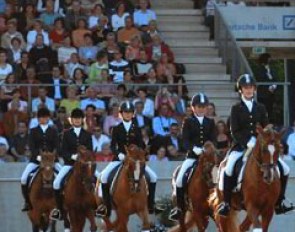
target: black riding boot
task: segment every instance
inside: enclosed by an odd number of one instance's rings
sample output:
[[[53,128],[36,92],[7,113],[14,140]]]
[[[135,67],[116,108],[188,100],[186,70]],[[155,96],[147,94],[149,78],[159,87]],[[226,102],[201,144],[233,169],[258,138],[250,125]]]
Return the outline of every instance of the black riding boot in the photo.
[[[102,193],[103,201],[103,205],[99,205],[96,211],[96,216],[103,217],[110,217],[111,213],[111,199],[109,191],[109,184],[103,184],[103,183],[101,184],[102,188]]]
[[[22,194],[25,201],[24,205],[22,209],[23,212],[28,211],[31,209],[32,209],[32,207],[30,202],[28,190],[28,186],[26,185],[21,185]]]
[[[181,214],[185,212],[185,204],[184,193],[184,189],[182,187],[178,187],[177,186],[176,191],[177,207],[173,208],[170,213],[169,218],[169,220],[173,221],[177,221],[179,218]]]
[[[292,203],[289,203],[289,207],[284,201],[285,199],[285,193],[287,185],[288,179],[288,175],[286,176],[282,175],[283,173],[282,171],[281,174],[281,179],[280,177],[281,183],[281,190],[279,198],[276,205],[275,210],[276,214],[283,214],[289,211],[295,210],[294,209],[294,207]]]
[[[234,177],[229,176],[224,173],[224,188],[223,192],[224,198],[224,202],[220,204],[218,211],[218,213],[219,215],[224,217],[228,216],[228,215],[230,211],[230,207],[232,191],[234,184]]]
[[[157,205],[156,206],[155,208],[155,197],[156,187],[156,183],[149,183],[149,189],[148,202],[148,206],[149,212],[150,214],[155,213],[159,213],[163,211],[164,210],[163,207],[161,207]]]
[[[54,210],[51,212],[50,218],[53,220],[63,220],[63,197],[60,190],[54,190],[56,203],[56,209],[52,209]]]

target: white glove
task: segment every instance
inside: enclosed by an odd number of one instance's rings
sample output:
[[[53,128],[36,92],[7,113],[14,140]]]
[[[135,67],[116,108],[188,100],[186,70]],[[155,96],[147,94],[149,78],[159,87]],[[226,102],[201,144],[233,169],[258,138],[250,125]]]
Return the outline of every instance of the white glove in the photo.
[[[252,136],[248,142],[247,145],[247,147],[251,149],[254,148],[254,147],[256,143],[256,137]]]
[[[121,153],[119,153],[118,156],[119,160],[122,161],[125,159],[125,154]]]
[[[276,91],[277,85],[272,85],[270,86],[269,87],[269,91],[273,92],[275,89]]]
[[[73,154],[71,157],[72,160],[77,161],[78,158],[78,154]]]
[[[193,148],[193,152],[198,156],[202,154],[203,153],[203,149],[199,147],[195,146]]]
[[[42,158],[39,154],[36,159],[37,161],[41,162]]]

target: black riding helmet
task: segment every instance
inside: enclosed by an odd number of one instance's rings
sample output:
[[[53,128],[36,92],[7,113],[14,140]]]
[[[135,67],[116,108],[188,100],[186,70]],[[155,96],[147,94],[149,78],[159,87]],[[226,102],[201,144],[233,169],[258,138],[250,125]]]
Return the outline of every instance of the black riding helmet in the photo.
[[[40,108],[37,113],[37,118],[48,117],[50,117],[50,111],[46,108]]]
[[[244,86],[256,86],[256,81],[254,77],[249,74],[242,74],[238,79],[236,85],[237,89],[240,90]]]
[[[197,93],[199,94],[194,95],[191,100],[191,106],[201,105],[204,106],[208,105],[209,101],[206,95],[202,93]]]
[[[71,114],[71,118],[84,118],[84,113],[81,109],[77,108],[73,110],[72,110]]]
[[[134,112],[135,110],[135,108],[133,104],[129,101],[124,101],[120,106],[120,110],[119,108],[120,113],[125,112]]]

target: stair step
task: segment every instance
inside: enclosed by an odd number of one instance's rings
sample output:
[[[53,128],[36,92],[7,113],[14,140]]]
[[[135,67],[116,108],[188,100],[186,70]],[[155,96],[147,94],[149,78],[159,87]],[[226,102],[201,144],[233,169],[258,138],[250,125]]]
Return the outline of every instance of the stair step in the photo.
[[[197,73],[208,73],[209,70],[210,72],[211,73],[215,73],[213,74],[220,73],[226,73],[226,67],[224,65],[218,64],[185,64],[185,66],[187,74]]]
[[[206,39],[206,41],[209,37],[209,32],[204,31],[196,32],[189,32],[181,33],[177,32],[168,31],[163,33],[164,40],[168,40],[185,39],[192,39],[190,38],[199,39]]]
[[[184,74],[184,77],[187,83],[195,82],[200,81],[230,81],[230,75],[225,74],[221,74],[220,73],[216,74]],[[209,70],[208,71],[209,73]]]
[[[222,63],[222,59],[219,57],[184,57],[176,56],[176,62],[186,64],[220,64]]]
[[[157,16],[162,15],[168,15],[175,16],[179,15],[184,16],[188,15],[201,16],[203,15],[201,10],[191,9],[158,9],[154,8],[154,12],[155,11]]]
[[[187,39],[165,39],[165,42],[171,46],[172,47],[215,47],[215,42],[202,39],[197,40]]]
[[[171,31],[184,32],[184,33],[190,31],[209,31],[209,29],[205,26],[204,25],[192,24],[186,25],[188,24],[182,24],[180,23],[176,25],[172,24],[162,24],[159,22],[158,21],[158,26],[159,30],[163,32],[167,31]]]
[[[181,4],[178,0],[178,2],[172,1],[157,1],[156,3],[152,3],[153,10],[154,9],[193,9],[194,5],[192,1],[191,2],[187,1],[181,1]]]
[[[169,44],[176,57],[179,56],[195,56],[199,57],[204,56],[218,56],[218,50],[214,48],[206,47],[174,47]]]
[[[157,22],[159,22],[172,23],[181,21],[183,23],[202,23],[204,22],[204,18],[203,16],[199,16],[183,15],[164,15],[157,15]]]
[[[234,91],[235,87],[232,83],[232,85],[226,84],[220,82],[220,84],[208,84],[208,82],[203,82],[203,84],[200,80],[199,82],[195,82],[191,83],[190,82],[186,82],[187,86],[188,89],[197,90],[204,90],[212,92],[212,93],[217,95],[221,94],[225,94],[224,97],[227,96],[227,97]],[[215,82],[218,83],[218,81]]]

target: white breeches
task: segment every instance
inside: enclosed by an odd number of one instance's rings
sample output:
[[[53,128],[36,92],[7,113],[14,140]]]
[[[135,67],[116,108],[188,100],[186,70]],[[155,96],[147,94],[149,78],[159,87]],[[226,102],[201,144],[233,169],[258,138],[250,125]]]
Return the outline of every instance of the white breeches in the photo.
[[[101,178],[100,178],[102,183],[105,184],[107,183],[108,179],[109,176],[113,169],[120,165],[121,163],[121,161],[113,161],[109,163],[101,173]]]
[[[187,158],[183,163],[181,167],[177,177],[176,180],[176,187],[181,188],[183,187],[183,177],[186,172],[189,168],[193,166],[194,162],[196,161],[195,159]]]
[[[73,167],[73,166],[68,165],[64,165],[61,169],[58,174],[55,178],[54,182],[53,183],[53,189],[55,190],[59,190],[61,186],[61,182],[63,179],[67,174]]]
[[[28,177],[31,172],[38,167],[39,167],[39,165],[35,163],[31,162],[29,162],[22,174],[21,179],[21,183],[22,185],[26,185],[27,183]]]
[[[227,176],[232,176],[233,174],[234,168],[236,163],[239,158],[243,156],[243,151],[239,152],[240,151],[232,151],[229,155],[227,161],[225,169],[225,172]]]
[[[157,181],[157,175],[150,167],[146,165],[145,167],[145,171],[147,172],[150,179],[150,183],[156,183]]]
[[[287,165],[283,159],[280,158],[282,157],[279,157],[279,161],[283,169],[283,174],[282,172],[283,176],[285,176],[289,175],[290,171],[290,169],[288,165]]]
[[[60,163],[56,162],[55,161],[54,168],[58,173],[62,168],[62,165]]]

